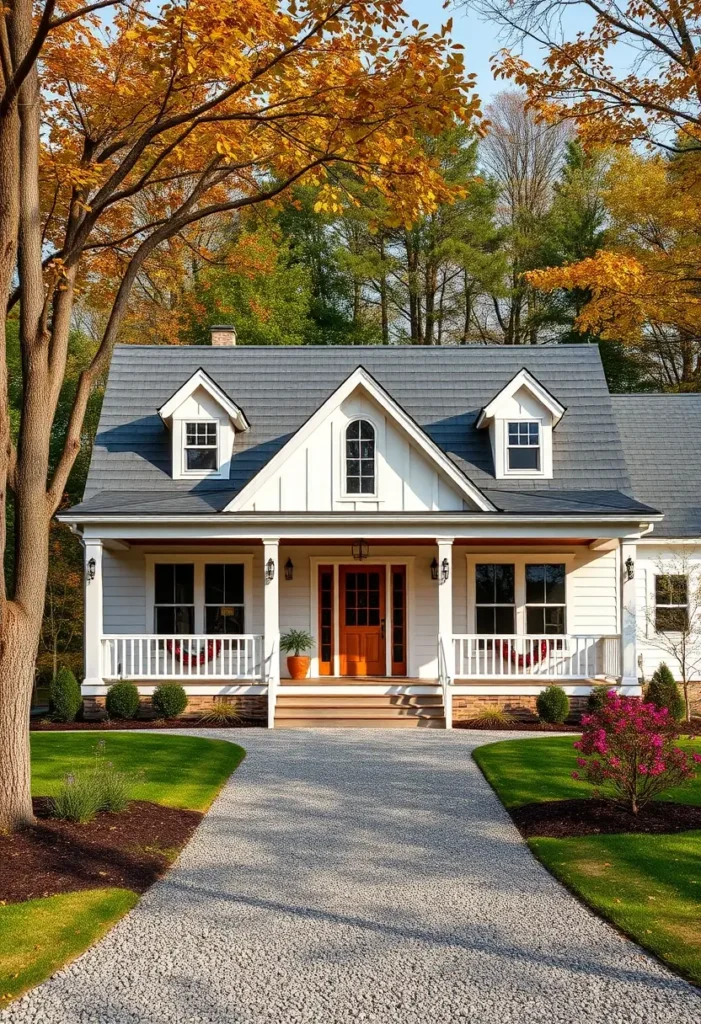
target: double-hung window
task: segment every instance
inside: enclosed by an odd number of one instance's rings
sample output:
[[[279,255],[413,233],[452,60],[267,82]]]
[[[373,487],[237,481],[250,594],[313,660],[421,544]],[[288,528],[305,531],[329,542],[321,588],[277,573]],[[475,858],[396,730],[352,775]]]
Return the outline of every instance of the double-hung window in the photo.
[[[507,466],[509,471],[520,472],[526,471],[541,472],[541,436],[539,423],[535,421],[516,421],[507,423]]]
[[[530,635],[564,634],[566,627],[566,568],[564,564],[527,564],[525,572],[526,596],[526,632]]]
[[[476,564],[476,629],[478,633],[487,635],[502,634],[510,635],[515,633],[515,566],[511,564]]]
[[[655,576],[655,627],[658,632],[685,632],[688,627],[688,579],[686,575],[672,574],[664,574]]]
[[[218,426],[216,422],[206,421],[185,422],[185,470],[191,472],[204,472],[215,471],[219,468],[217,455],[218,447]]]
[[[205,590],[204,594],[205,608],[205,633],[210,634],[241,634],[245,632],[244,613],[244,566],[240,564],[206,564],[205,569]]]
[[[173,564],[157,563],[155,567],[154,592],[154,631],[159,634],[194,634],[195,627],[194,566],[190,564]]]

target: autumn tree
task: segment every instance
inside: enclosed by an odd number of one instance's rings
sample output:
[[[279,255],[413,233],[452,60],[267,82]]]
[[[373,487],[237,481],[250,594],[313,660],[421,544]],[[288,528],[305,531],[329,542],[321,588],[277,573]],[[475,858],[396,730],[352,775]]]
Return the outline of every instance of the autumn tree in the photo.
[[[548,0],[456,0],[456,5],[473,11],[501,29],[506,46],[493,56],[493,71],[526,90],[530,105],[551,121],[568,121],[587,144],[625,144],[640,141],[674,152],[688,148],[701,149],[701,9],[695,0],[634,0],[621,3],[604,3],[599,0],[570,0],[567,19],[562,17],[562,5]],[[539,67],[534,67],[521,55],[523,42],[533,43],[544,56]]]
[[[448,28],[434,35],[417,23],[409,30],[399,0],[204,0],[158,4],[115,2],[102,22],[98,10],[107,2],[81,8],[78,0],[46,0],[34,10],[29,0],[12,0],[0,14],[0,309],[5,310],[18,308],[23,398],[16,433],[8,419],[6,354],[0,358],[0,491],[11,494],[15,510],[13,589],[0,595],[0,829],[31,820],[28,732],[29,705],[47,581],[49,527],[80,449],[82,427],[89,399],[108,362],[128,309],[135,281],[171,238],[187,239],[201,221],[276,200],[297,181],[321,185],[321,204],[334,203],[334,167],[350,165],[366,187],[379,190],[406,223],[450,197],[450,190],[419,142],[457,120],[470,121],[480,112]],[[113,284],[109,304],[94,356],[81,370],[59,458],[51,465],[52,426],[64,380],[75,297],[102,276]]]
[[[698,160],[701,149],[701,8],[692,0],[631,0],[627,3],[604,4],[597,0],[574,0],[568,6],[568,19],[561,18],[561,5],[545,0],[458,0],[458,6],[467,7],[500,26],[506,46],[493,56],[494,72],[526,90],[530,109],[547,123],[570,123],[586,147],[645,145],[653,154],[650,160],[642,158],[637,150],[619,158],[617,183],[611,175],[613,211],[623,229],[620,245],[614,237],[592,262],[575,263],[571,275],[531,276],[532,284],[590,292],[593,300],[583,312],[578,327],[607,339],[620,339],[649,358],[663,387],[699,389],[700,289],[698,238],[701,230],[698,206]],[[544,57],[537,68],[523,57],[522,43],[535,44]],[[634,175],[629,187],[624,171]],[[667,154],[673,158],[669,163],[658,155]]]
[[[659,387],[674,390],[701,390],[701,299],[699,271],[701,264],[701,157],[695,153],[681,154],[672,159],[659,155],[646,156],[622,149],[615,157],[607,174],[603,196],[610,220],[605,245],[591,254],[563,266],[534,271],[527,276],[533,284],[544,291],[568,290],[570,294],[588,298],[578,310],[576,325],[579,330],[606,339],[624,342],[637,356]]]

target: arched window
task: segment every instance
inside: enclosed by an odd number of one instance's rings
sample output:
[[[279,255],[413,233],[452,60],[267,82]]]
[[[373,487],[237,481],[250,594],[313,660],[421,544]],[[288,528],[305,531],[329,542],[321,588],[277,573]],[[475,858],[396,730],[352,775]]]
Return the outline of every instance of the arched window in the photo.
[[[376,485],[375,450],[375,430],[371,423],[366,420],[360,419],[350,423],[346,431],[346,494],[374,494]]]

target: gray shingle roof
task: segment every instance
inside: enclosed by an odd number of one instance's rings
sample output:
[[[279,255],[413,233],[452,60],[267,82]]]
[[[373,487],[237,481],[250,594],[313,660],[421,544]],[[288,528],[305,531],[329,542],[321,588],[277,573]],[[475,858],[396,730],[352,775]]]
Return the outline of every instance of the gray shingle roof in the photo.
[[[632,484],[631,494],[663,511],[666,519],[655,526],[654,537],[701,537],[701,394],[640,394],[611,397]]]
[[[227,503],[359,365],[364,367],[448,455],[473,483],[486,491],[498,509],[532,512],[622,507],[619,491],[634,495],[597,347],[580,345],[534,348],[476,346],[458,347],[266,347],[238,346],[234,348],[119,346],[115,349],[85,492],[86,500],[104,492],[100,501],[156,512],[177,510],[210,511]],[[219,482],[173,481],[170,476],[170,436],[156,411],[201,366],[243,410],[252,428],[236,440],[228,489]],[[474,429],[479,411],[525,366],[568,410],[553,434],[554,479],[550,481],[496,481],[487,431]]]

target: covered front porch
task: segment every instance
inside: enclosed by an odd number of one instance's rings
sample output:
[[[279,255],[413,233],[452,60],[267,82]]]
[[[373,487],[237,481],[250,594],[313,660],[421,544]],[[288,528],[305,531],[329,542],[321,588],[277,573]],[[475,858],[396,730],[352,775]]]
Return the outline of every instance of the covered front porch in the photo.
[[[634,556],[634,545],[611,538],[543,538],[410,536],[397,537],[312,537],[214,538],[126,536],[86,537],[86,671],[82,694],[99,710],[110,684],[124,678],[136,683],[145,699],[162,680],[183,683],[194,704],[223,697],[264,699],[269,727],[277,722],[288,697],[339,700],[385,698],[395,707],[411,706],[393,698],[438,698],[446,727],[451,726],[453,698],[529,697],[551,682],[562,684],[572,696],[584,696],[596,681],[636,687],[634,602],[626,559]],[[313,637],[310,670],[304,681],[290,680],[279,637],[290,628],[307,630]]]

